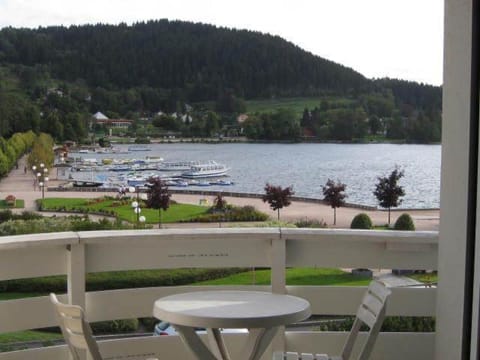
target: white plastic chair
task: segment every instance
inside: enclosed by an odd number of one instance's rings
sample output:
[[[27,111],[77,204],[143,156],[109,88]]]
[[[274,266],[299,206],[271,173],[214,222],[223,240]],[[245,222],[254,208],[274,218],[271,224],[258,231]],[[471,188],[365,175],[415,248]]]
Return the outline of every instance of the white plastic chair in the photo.
[[[356,317],[340,356],[330,356],[326,354],[313,354],[290,352],[274,352],[273,360],[349,360],[361,326],[362,324],[366,324],[369,328],[367,338],[356,360],[367,360],[372,352],[374,344],[378,335],[385,316],[387,298],[392,293],[385,285],[377,281],[372,281],[369,286],[361,304],[357,312]]]
[[[90,325],[85,318],[84,311],[80,306],[63,304],[64,303],[59,302],[55,294],[51,293],[50,298],[54,306],[60,328],[74,360],[82,360],[81,354],[84,350],[89,352],[93,360],[104,360],[100,353],[98,345],[94,338]],[[154,358],[148,358],[147,360],[158,360]],[[135,359],[129,356],[128,359]]]

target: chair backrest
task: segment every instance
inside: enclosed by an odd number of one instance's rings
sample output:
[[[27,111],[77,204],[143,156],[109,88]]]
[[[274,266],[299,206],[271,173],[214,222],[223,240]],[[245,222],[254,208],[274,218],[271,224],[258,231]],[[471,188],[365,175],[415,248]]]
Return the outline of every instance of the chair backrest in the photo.
[[[102,360],[98,346],[93,336],[91,328],[85,317],[84,312],[80,306],[63,304],[64,303],[59,302],[55,294],[51,293],[50,298],[54,305],[59,324],[67,345],[68,345],[74,360],[81,360],[81,354],[84,350],[89,352],[93,360]]]
[[[385,285],[377,281],[372,281],[370,284],[359,308],[354,322],[342,352],[342,360],[349,360],[361,326],[361,325],[366,324],[369,328],[369,330],[366,341],[361,350],[357,359],[360,360],[367,360],[372,352],[374,344],[378,335],[385,316],[387,298],[388,298],[391,292]]]

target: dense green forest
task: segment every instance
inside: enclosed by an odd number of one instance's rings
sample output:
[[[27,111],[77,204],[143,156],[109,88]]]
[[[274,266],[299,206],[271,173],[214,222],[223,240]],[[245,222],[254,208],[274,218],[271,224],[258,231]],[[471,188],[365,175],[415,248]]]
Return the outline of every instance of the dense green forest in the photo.
[[[367,138],[404,140],[414,142],[431,142],[440,140],[441,88],[417,83],[390,79],[370,80],[351,69],[314,55],[279,37],[245,30],[233,30],[209,25],[175,21],[162,20],[130,25],[93,25],[28,29],[3,28],[0,32],[0,136],[8,137],[17,132],[29,131],[50,133],[56,140],[86,140],[88,136],[91,114],[100,111],[113,118],[125,118],[136,120],[128,135],[139,136],[174,132],[186,136],[246,135],[252,139],[267,140],[299,140],[304,139],[352,141]],[[295,98],[318,98],[317,104],[305,108],[302,116],[287,108],[259,112],[250,110],[248,104],[250,100]],[[243,126],[237,123],[237,114],[249,113],[248,119]],[[187,121],[166,114],[187,114]]]

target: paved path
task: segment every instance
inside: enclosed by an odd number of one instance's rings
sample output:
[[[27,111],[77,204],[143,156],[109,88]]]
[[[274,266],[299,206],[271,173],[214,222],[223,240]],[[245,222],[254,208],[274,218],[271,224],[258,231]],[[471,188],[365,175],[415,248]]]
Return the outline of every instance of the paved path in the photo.
[[[333,209],[323,204],[295,201],[289,206],[280,211],[281,220],[294,221],[302,219],[308,219],[325,221],[329,227],[348,228],[354,216],[361,212],[368,213],[375,225],[385,225],[389,216],[386,211],[367,211],[355,208],[337,208],[337,224],[333,227]],[[35,210],[35,200],[42,197],[42,192],[38,187],[34,189],[34,176],[30,169],[25,174],[26,156],[20,160],[18,169],[13,169],[9,175],[0,181],[0,198],[12,194],[25,201],[25,210]],[[439,210],[408,210],[415,223],[417,230],[438,230],[439,218]],[[277,219],[277,213],[269,208],[268,204],[263,203],[261,199],[226,197],[228,203],[236,205],[251,205],[268,214],[273,219]],[[115,195],[117,193],[84,192],[59,192],[45,191],[45,197],[57,197],[74,198],[78,197],[95,198],[106,194]],[[198,204],[201,198],[207,198],[211,204],[214,198],[199,195],[181,194],[174,194],[172,198],[179,202],[185,203]],[[63,182],[56,180],[56,169],[51,169],[48,186],[57,186]],[[405,211],[392,211],[392,223],[394,223],[397,217]],[[187,227],[192,225],[182,225]]]

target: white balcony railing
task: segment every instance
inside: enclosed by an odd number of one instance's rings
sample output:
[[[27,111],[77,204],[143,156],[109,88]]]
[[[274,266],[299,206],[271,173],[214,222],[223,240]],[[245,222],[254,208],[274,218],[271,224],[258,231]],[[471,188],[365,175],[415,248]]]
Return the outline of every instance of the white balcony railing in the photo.
[[[272,269],[272,285],[235,287],[289,293],[309,299],[314,314],[354,314],[365,289],[359,287],[285,286],[285,267],[309,267],[431,269],[437,269],[438,237],[437,232],[408,232],[313,229],[243,229],[214,229],[72,232],[5,237],[0,239],[0,280],[4,280],[66,274],[68,281],[68,301],[86,307],[89,321],[98,321],[151,316],[154,299],[177,292],[205,290],[206,286],[188,286],[145,288],[92,292],[85,292],[85,273],[119,270],[173,268],[256,267],[268,267]],[[46,296],[0,302],[0,333],[52,326],[56,325],[51,304]],[[435,333],[381,333],[371,359],[433,359]],[[101,350],[109,354],[154,353],[161,359],[192,359],[177,336],[162,336],[124,339],[101,342]],[[435,316],[436,288],[395,288],[388,307],[388,315],[423,316]],[[281,333],[271,347],[310,352],[318,350],[336,352],[341,348],[345,334],[328,332],[294,332]],[[53,346],[45,348],[0,353],[0,360],[26,359],[51,360],[68,358],[66,346]],[[247,338],[242,334],[232,334],[226,339],[234,352]],[[271,359],[271,348],[262,359]]]

